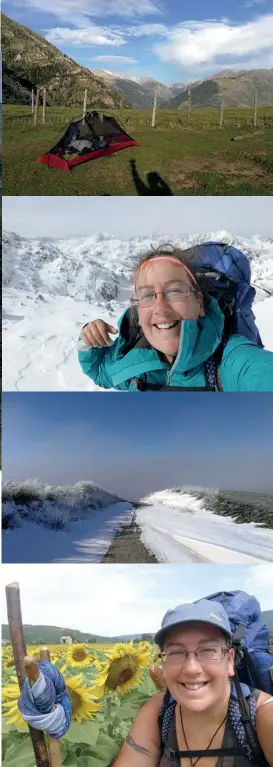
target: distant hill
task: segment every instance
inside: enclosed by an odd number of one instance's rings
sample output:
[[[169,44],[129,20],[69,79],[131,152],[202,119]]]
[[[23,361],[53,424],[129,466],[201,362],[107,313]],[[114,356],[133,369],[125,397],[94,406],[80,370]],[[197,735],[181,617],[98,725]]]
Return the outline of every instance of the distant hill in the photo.
[[[125,101],[126,105],[130,105],[136,108],[147,108],[152,107],[154,96],[155,87],[157,87],[157,92],[158,106],[161,106],[171,99],[174,94],[171,86],[163,84],[151,78],[140,78],[128,77],[113,73],[107,70],[92,70],[93,74],[103,80],[109,88],[113,89]]]
[[[225,103],[227,107],[247,107],[252,108],[254,103],[254,90],[258,86],[258,101],[260,105],[267,106],[273,106],[273,70],[256,70],[236,72],[231,72],[227,70],[212,76],[198,83],[193,83],[191,87],[191,100],[192,108],[216,107],[220,106],[222,94],[224,89],[226,94]],[[174,109],[182,109],[187,107],[188,103],[188,95],[187,89],[178,94],[164,105],[165,108]]]
[[[94,76],[90,70],[81,66],[39,35],[2,13],[2,47],[3,69],[3,103],[11,103],[30,104],[31,98],[31,90],[37,86],[46,87],[46,98],[49,105],[77,106],[83,104],[84,90],[88,88],[88,108],[102,108],[119,106],[124,102],[121,96],[108,88],[106,83]]]
[[[61,637],[67,635],[72,637],[73,641],[87,643],[87,642],[96,643],[100,643],[127,642],[133,639],[139,640],[144,634],[134,634],[114,636],[114,637],[96,635],[91,632],[82,632],[78,630],[65,627],[34,625],[25,624],[23,627],[26,644],[32,645],[35,644],[59,644]],[[273,610],[262,612],[262,619],[272,634],[273,632]],[[5,644],[10,642],[9,628],[7,624],[2,624],[2,640]],[[152,637],[152,633],[148,636]]]
[[[25,624],[23,627],[26,644],[59,644],[61,636],[71,636],[74,641],[87,643],[88,641],[94,643],[110,643],[118,641],[123,641],[125,642],[140,638],[142,634],[127,635],[123,635],[115,637],[106,637],[92,634],[92,632],[88,633],[73,629],[53,626],[33,625]],[[5,643],[10,641],[9,628],[7,624],[2,624],[2,639]]]

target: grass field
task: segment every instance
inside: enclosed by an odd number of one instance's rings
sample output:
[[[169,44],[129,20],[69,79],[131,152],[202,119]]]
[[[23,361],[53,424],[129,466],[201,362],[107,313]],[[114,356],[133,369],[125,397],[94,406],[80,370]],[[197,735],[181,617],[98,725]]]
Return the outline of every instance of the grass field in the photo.
[[[187,110],[158,110],[156,127],[151,129],[151,114],[149,110],[118,109],[112,111],[128,133],[140,143],[140,147],[129,148],[108,158],[103,158],[80,165],[71,172],[53,169],[35,163],[35,159],[46,152],[59,140],[68,122],[79,115],[78,109],[69,108],[48,108],[46,125],[41,125],[41,114],[35,128],[30,108],[23,106],[3,105],[3,195],[66,195],[198,195],[273,195],[273,107],[260,108],[257,127],[253,128],[253,111],[248,109],[226,109],[223,128],[219,128],[219,109],[193,110],[189,121]],[[247,136],[241,141],[231,141],[235,136]],[[256,130],[262,133],[249,137]]]

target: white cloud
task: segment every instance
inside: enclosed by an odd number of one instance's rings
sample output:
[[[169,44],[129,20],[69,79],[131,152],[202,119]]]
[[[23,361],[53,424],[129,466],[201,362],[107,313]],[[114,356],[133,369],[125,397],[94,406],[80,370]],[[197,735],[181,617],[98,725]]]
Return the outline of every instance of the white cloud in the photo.
[[[28,7],[40,11],[54,14],[63,18],[68,18],[73,14],[88,16],[120,16],[130,18],[135,18],[143,16],[161,13],[157,0],[126,0],[46,0],[46,5],[44,0],[12,0],[13,4],[18,7]]]
[[[264,52],[272,50],[273,40],[273,12],[243,24],[234,24],[226,20],[218,21],[214,20],[200,21],[188,21],[177,26],[170,31],[168,42],[157,43],[154,49],[163,61],[175,63],[187,68],[216,65],[219,60],[229,66],[229,57],[231,56],[244,59],[241,66],[248,68],[247,57],[252,58],[255,54],[260,60]]]
[[[113,31],[109,28],[103,28],[93,25],[91,25],[86,28],[80,29],[72,29],[65,27],[57,27],[47,31],[45,36],[48,42],[58,45],[58,44],[79,45],[83,46],[100,45],[109,45],[118,47],[125,42],[120,31]]]
[[[137,63],[137,59],[124,56],[112,55],[100,55],[102,56],[97,56],[92,58],[92,61],[111,62],[119,62],[123,63],[132,64]]]
[[[153,36],[164,37],[169,35],[169,30],[167,26],[163,24],[154,24],[140,24],[136,26],[128,27],[125,32],[131,36],[137,37],[148,36]]]

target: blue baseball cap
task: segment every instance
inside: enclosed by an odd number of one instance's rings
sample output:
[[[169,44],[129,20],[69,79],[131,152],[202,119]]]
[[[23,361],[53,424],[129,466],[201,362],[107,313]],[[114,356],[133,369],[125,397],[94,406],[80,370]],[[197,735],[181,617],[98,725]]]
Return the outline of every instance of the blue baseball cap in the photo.
[[[200,622],[212,625],[217,627],[231,639],[232,633],[228,616],[226,611],[222,605],[218,602],[205,599],[201,599],[194,603],[179,605],[173,609],[167,611],[163,618],[160,629],[155,635],[154,640],[157,645],[162,646],[165,635],[168,630],[179,625],[190,622]]]

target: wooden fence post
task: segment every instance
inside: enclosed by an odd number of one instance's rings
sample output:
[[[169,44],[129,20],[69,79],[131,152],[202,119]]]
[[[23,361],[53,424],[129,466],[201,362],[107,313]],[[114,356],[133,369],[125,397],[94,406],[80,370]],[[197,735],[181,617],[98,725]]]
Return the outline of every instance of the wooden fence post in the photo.
[[[191,89],[189,86],[188,91],[188,119],[190,122],[191,114]]]
[[[84,119],[86,114],[87,108],[87,96],[88,92],[86,88],[84,94],[83,111],[83,115],[82,124],[84,124]]]
[[[40,90],[38,86],[36,94],[35,110],[34,113],[34,126],[38,125],[37,124],[38,114],[39,98]]]
[[[34,112],[34,89],[32,89],[31,103],[32,107],[32,115]]]
[[[27,654],[23,631],[20,597],[19,583],[13,583],[6,586],[6,596],[8,620],[11,642],[18,681],[20,689],[22,688],[26,675],[24,663],[24,659]],[[47,749],[45,740],[44,733],[29,726],[29,731],[33,747],[37,767],[50,767]]]
[[[254,127],[257,127],[257,121],[258,103],[258,87],[255,88],[254,99]]]
[[[154,99],[152,117],[152,122],[151,124],[153,128],[155,125],[156,112],[157,104],[157,97],[158,93],[157,88],[156,86],[154,93]]]
[[[46,121],[46,88],[43,88],[43,110],[42,121],[44,125]]]
[[[225,100],[226,90],[224,87],[222,94],[221,102],[220,115],[220,127],[223,127],[224,116]]]

